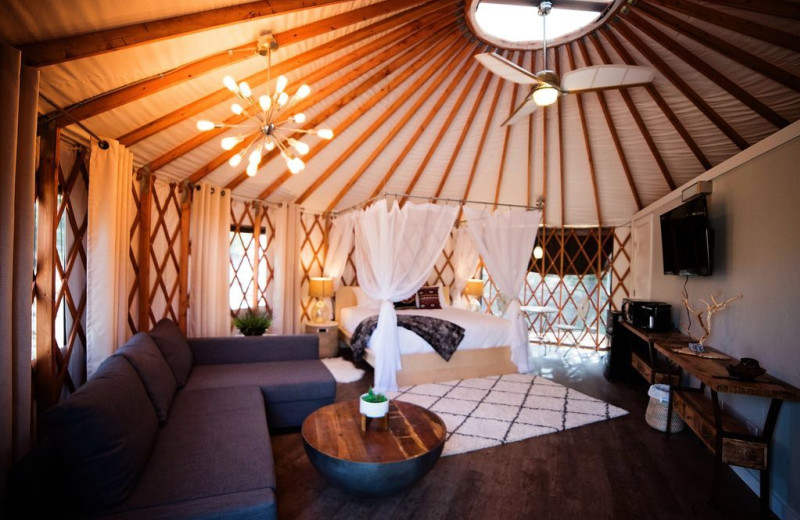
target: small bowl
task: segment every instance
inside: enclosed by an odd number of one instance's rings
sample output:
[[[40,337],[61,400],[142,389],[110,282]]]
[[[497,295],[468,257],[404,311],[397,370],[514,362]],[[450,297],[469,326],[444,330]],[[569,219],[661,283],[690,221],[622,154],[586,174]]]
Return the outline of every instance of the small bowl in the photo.
[[[730,376],[746,380],[751,380],[765,373],[767,371],[760,366],[757,360],[750,358],[744,358],[736,365],[727,365],[726,368]]]

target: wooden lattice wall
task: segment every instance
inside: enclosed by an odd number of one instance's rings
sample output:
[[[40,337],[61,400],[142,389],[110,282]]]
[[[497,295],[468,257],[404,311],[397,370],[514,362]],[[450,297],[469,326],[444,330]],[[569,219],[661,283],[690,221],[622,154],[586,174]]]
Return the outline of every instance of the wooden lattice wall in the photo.
[[[300,215],[299,244],[299,258],[301,273],[300,283],[301,287],[300,314],[301,320],[311,320],[310,308],[314,300],[308,296],[308,286],[310,278],[323,275],[324,262],[326,251],[327,238],[330,225],[329,221],[322,215],[301,210]]]

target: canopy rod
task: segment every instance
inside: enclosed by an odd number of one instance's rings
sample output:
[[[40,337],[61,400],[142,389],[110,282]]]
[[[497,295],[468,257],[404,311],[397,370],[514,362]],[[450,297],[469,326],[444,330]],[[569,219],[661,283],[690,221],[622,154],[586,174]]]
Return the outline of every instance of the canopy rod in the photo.
[[[103,150],[109,149],[109,143],[105,140],[101,139],[97,134],[90,130],[79,121],[77,120],[61,107],[54,102],[46,96],[43,93],[39,92],[39,96],[43,98],[47,102],[85,131],[93,138],[98,141],[98,147]]]
[[[540,197],[534,206],[489,202],[461,199],[456,199],[441,197],[430,197],[398,193],[384,192],[339,211],[330,212],[330,215],[334,217],[353,210],[382,198],[392,197],[401,198],[420,199],[430,201],[454,202],[461,205],[470,204],[474,204],[488,206],[499,206],[517,208],[523,208],[527,210],[542,210],[544,206],[544,199]]]

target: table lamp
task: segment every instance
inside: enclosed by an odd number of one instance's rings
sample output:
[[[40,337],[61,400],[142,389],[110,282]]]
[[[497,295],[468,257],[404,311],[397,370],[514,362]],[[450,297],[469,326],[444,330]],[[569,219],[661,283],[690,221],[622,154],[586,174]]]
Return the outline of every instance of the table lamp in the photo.
[[[463,294],[468,297],[469,304],[468,309],[472,311],[478,311],[480,308],[479,298],[483,296],[484,288],[484,282],[480,279],[469,279],[466,284]]]
[[[330,311],[325,300],[333,295],[333,279],[328,277],[311,277],[309,283],[309,288],[308,292],[311,297],[316,298],[311,314],[312,321],[316,323],[321,323],[328,320]]]

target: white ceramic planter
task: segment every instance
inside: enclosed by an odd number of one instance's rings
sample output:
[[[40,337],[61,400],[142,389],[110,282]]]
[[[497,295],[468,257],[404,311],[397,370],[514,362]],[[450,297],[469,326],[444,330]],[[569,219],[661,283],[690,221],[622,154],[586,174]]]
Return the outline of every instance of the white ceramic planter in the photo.
[[[379,403],[372,403],[364,401],[363,397],[367,395],[366,393],[361,395],[359,400],[360,406],[360,412],[361,414],[371,418],[377,418],[382,417],[388,413],[389,405],[389,400]]]

